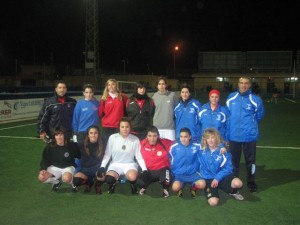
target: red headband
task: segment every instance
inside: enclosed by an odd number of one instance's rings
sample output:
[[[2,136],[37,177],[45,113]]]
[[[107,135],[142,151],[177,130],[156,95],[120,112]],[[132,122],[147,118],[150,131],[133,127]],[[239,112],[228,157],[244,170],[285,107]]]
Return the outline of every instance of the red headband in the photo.
[[[220,96],[220,92],[218,90],[214,89],[209,92],[209,97],[213,94],[218,94],[216,95]]]

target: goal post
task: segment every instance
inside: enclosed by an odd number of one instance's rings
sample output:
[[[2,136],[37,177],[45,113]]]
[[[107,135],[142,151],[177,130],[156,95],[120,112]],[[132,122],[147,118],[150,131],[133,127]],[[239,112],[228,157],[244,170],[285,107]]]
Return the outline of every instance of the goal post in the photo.
[[[119,90],[122,92],[129,93],[133,93],[137,85],[137,82],[123,81],[117,81],[117,85]]]

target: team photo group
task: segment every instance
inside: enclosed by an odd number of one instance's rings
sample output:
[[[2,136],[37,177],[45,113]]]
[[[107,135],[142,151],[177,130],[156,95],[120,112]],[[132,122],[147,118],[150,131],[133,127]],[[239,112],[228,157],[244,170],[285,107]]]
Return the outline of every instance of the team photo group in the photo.
[[[244,200],[243,195],[238,191],[246,186],[250,192],[256,192],[258,188],[255,181],[256,165],[256,145],[259,135],[259,123],[263,119],[265,111],[261,97],[252,92],[250,78],[241,76],[238,80],[238,89],[227,96],[226,105],[222,106],[220,102],[221,92],[215,89],[208,90],[208,103],[202,104],[196,99],[192,97],[191,88],[186,84],[182,84],[179,91],[180,97],[168,89],[166,77],[159,77],[156,82],[157,91],[150,97],[147,93],[146,84],[138,82],[130,97],[118,89],[116,79],[107,80],[100,100],[96,99],[94,86],[88,83],[83,86],[83,99],[77,101],[67,95],[67,84],[62,81],[57,82],[54,96],[46,99],[39,114],[37,124],[38,136],[47,143],[43,150],[38,180],[43,183],[51,184],[54,192],[58,191],[63,183],[70,184],[70,191],[75,193],[79,191],[79,186],[84,186],[84,193],[93,191],[97,194],[102,194],[103,184],[108,186],[107,194],[113,194],[118,183],[125,181],[130,184],[131,194],[145,195],[151,183],[157,182],[161,185],[163,198],[168,198],[174,191],[174,196],[183,197],[185,187],[189,189],[191,197],[195,198],[198,192],[203,191],[210,206],[217,206],[220,200],[219,189],[237,200]],[[244,183],[239,175],[242,151],[244,156],[246,169],[246,177]]]

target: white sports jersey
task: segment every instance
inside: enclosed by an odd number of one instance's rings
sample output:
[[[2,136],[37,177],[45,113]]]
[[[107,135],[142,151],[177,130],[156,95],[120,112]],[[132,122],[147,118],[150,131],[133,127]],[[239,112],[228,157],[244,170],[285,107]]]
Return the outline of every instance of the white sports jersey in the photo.
[[[115,133],[110,136],[107,145],[104,157],[102,161],[101,167],[106,167],[106,166],[110,159],[111,159],[111,163],[135,163],[135,157],[142,170],[147,170],[146,167],[145,163],[142,156],[140,152],[140,143],[139,139],[135,136],[131,134],[126,138],[123,138],[119,133]]]

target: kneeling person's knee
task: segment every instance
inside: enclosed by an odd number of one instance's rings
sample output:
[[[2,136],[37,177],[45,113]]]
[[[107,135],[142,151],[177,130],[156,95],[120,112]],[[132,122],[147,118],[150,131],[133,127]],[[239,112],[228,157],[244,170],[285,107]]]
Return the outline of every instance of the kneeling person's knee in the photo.
[[[106,183],[112,185],[110,184],[115,184],[116,182],[116,181],[115,177],[114,177],[110,175],[106,175],[105,180]]]

